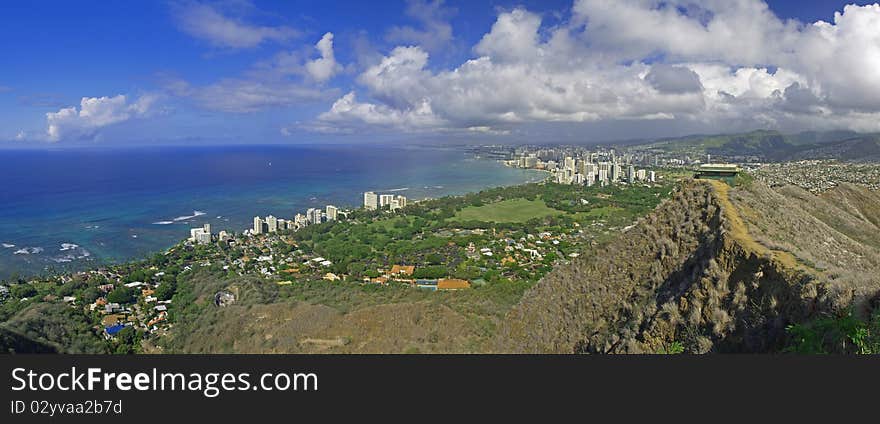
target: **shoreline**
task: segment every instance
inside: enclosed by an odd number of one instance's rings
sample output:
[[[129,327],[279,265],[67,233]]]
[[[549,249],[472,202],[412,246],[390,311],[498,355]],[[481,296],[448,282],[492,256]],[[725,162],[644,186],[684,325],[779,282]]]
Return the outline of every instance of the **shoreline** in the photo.
[[[53,264],[49,264],[40,270],[30,271],[26,269],[14,269],[7,274],[0,277],[0,283],[11,282],[13,277],[32,280],[46,278],[51,276],[68,275],[76,273],[124,265],[145,260],[153,255],[165,253],[186,240],[185,232],[200,226],[193,221],[183,220],[172,222],[172,224],[188,224],[186,225],[175,225],[175,229],[185,230],[172,244],[156,249],[151,249],[140,256],[135,256],[117,259],[103,259],[94,254],[90,253],[83,259],[87,259],[78,263],[76,261],[62,262],[57,261]],[[421,196],[411,202],[415,203],[447,197],[458,197],[488,189],[502,187],[509,187],[546,182],[549,177],[536,174],[523,181],[509,184],[487,185],[476,190],[470,190],[438,196]],[[469,159],[497,163],[503,168],[508,168],[501,160],[473,157],[468,157],[459,162],[463,162]],[[25,244],[16,243],[11,240],[2,240],[2,242],[16,245],[16,249],[24,248]],[[355,207],[349,207],[342,204],[344,208],[350,211],[363,209],[363,205]],[[403,193],[407,191],[400,191],[401,184],[396,186],[399,187],[384,191],[398,190],[394,193]],[[217,228],[241,234],[241,230],[236,231],[231,228]],[[522,169],[521,171],[533,172],[538,171],[548,171],[535,169]],[[205,215],[205,213],[189,217],[194,220]],[[77,244],[78,248],[90,252],[80,244]],[[37,247],[42,254],[46,249],[42,247]],[[58,270],[45,269],[56,265]],[[162,227],[169,227],[172,225],[158,225]]]

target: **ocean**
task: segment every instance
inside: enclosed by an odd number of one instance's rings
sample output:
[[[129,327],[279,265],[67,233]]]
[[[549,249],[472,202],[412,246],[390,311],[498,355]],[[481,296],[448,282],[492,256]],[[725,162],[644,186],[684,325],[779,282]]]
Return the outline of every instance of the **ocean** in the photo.
[[[238,232],[251,227],[254,215],[288,218],[309,208],[333,204],[340,207],[360,207],[364,190],[403,194],[411,200],[461,194],[486,188],[542,180],[542,172],[509,168],[493,160],[478,159],[460,149],[436,147],[344,146],[335,145],[291,146],[140,147],[21,150],[0,151],[0,279],[87,268],[144,257],[167,248],[189,235],[189,229],[211,222],[214,233],[224,229]]]

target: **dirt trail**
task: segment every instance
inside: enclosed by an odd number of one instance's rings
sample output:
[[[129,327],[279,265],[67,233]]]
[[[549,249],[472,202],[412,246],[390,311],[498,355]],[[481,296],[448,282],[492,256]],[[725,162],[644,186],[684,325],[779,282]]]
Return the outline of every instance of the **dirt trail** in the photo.
[[[715,180],[706,180],[713,188],[724,211],[725,216],[730,226],[728,230],[731,236],[745,248],[758,255],[769,255],[786,267],[797,268],[804,268],[799,265],[799,261],[789,252],[769,249],[754,239],[749,232],[748,228],[738,213],[737,209],[729,199],[729,194],[730,186],[723,182]]]

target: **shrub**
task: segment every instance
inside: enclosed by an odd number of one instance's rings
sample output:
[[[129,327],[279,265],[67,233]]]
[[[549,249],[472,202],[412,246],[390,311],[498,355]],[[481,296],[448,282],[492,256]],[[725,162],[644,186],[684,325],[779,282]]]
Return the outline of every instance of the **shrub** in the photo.
[[[122,304],[131,303],[135,301],[137,297],[138,291],[136,288],[123,287],[119,287],[110,292],[107,296],[108,302],[114,303],[118,303]]]

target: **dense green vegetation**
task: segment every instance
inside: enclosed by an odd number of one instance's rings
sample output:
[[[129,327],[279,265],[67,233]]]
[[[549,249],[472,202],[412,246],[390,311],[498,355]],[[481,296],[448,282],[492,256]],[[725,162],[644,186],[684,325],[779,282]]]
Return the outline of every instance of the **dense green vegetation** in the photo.
[[[790,338],[789,344],[784,351],[805,354],[849,353],[864,354],[880,354],[880,309],[877,309],[868,320],[860,320],[851,313],[837,317],[824,317],[804,323],[791,325],[787,327]]]
[[[4,332],[8,332],[29,341],[29,346],[21,345],[17,347],[27,352],[32,351],[34,344],[38,345],[49,346],[56,351],[66,353],[109,353],[110,346],[98,336],[92,326],[90,317],[64,304],[56,303],[40,302],[28,305],[11,319],[2,323],[0,327]],[[3,351],[14,350],[16,346],[3,346]]]
[[[290,235],[303,251],[319,255],[332,261],[331,271],[358,279],[364,276],[375,277],[374,268],[393,264],[444,265],[453,277],[474,278],[473,268],[493,268],[482,261],[467,261],[462,249],[469,244],[485,245],[498,238],[499,231],[511,239],[518,239],[528,233],[536,234],[542,231],[558,234],[576,231],[578,226],[601,222],[608,227],[627,225],[652,209],[670,192],[670,186],[638,187],[588,187],[553,184],[530,184],[521,186],[492,189],[463,196],[432,200],[406,208],[400,216],[334,222],[305,228]],[[451,233],[451,229],[481,229],[487,232]],[[567,242],[559,246],[565,254],[575,252]],[[427,273],[418,277],[435,278],[441,273]],[[557,256],[549,257],[546,264],[550,267]],[[490,279],[496,274],[490,273],[483,278]],[[593,232],[593,236],[600,236],[603,232]]]
[[[452,219],[459,221],[503,222],[525,222],[531,219],[549,216],[558,215],[561,211],[547,207],[546,203],[541,200],[530,200],[519,198],[521,199],[511,199],[480,206],[470,206],[459,211]]]

